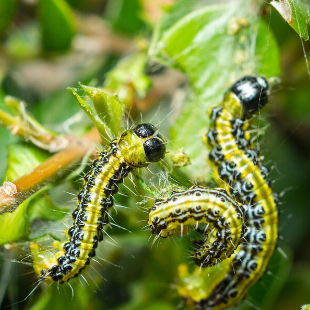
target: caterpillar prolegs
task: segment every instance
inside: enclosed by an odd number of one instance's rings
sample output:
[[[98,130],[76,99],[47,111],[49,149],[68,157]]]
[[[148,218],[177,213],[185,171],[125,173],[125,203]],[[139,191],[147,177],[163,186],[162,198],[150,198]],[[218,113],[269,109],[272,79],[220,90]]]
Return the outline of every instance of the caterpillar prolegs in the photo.
[[[149,226],[152,233],[158,234],[162,237],[169,237],[180,233],[186,232],[189,225],[193,225],[195,230],[206,236],[205,240],[194,241],[195,245],[199,246],[193,254],[195,263],[202,266],[211,266],[217,264],[231,255],[234,251],[235,247],[239,245],[245,232],[245,226],[246,214],[242,205],[231,198],[224,189],[208,189],[196,186],[184,192],[173,192],[170,198],[166,200],[158,200],[155,204],[149,211]]]
[[[126,131],[118,138],[111,143],[108,149],[101,153],[93,162],[90,171],[85,175],[83,186],[77,197],[77,206],[72,215],[73,225],[65,232],[69,240],[63,243],[59,247],[59,251],[55,255],[45,251],[41,251],[37,243],[32,243],[30,247],[33,255],[33,265],[35,272],[39,275],[41,280],[50,281],[57,281],[61,283],[68,281],[72,278],[77,276],[90,262],[91,258],[95,256],[95,250],[100,242],[103,238],[103,226],[109,223],[108,213],[113,205],[113,195],[117,193],[118,189],[118,184],[122,183],[129,172],[136,168],[148,166],[152,162],[156,162],[162,159],[165,153],[165,144],[163,138],[152,124],[139,124],[134,128]]]
[[[165,237],[177,232],[176,227],[185,224],[192,224],[199,228],[199,223],[208,222],[209,227],[202,232],[210,238],[198,243],[198,249],[194,254],[194,259],[199,265],[193,273],[188,272],[187,265],[181,265],[179,269],[180,282],[178,286],[179,294],[186,300],[188,304],[195,305],[197,309],[225,309],[233,306],[243,298],[248,290],[263,274],[276,245],[278,234],[277,228],[278,220],[278,196],[274,193],[268,175],[270,170],[261,164],[259,154],[254,148],[248,128],[255,113],[267,103],[269,90],[268,82],[262,77],[246,76],[235,83],[225,95],[221,105],[209,109],[211,124],[209,131],[203,136],[204,143],[210,148],[209,161],[214,172],[217,184],[226,189],[227,202],[236,200],[245,214],[243,221],[245,232],[239,236],[240,240],[238,244],[238,237],[228,232],[226,227],[221,224],[233,217],[225,213],[218,213],[218,200],[214,199],[211,204],[210,194],[202,195],[200,202],[195,198],[196,192],[214,193],[219,198],[224,190],[195,188],[176,194],[172,194],[170,199],[162,201],[151,209],[149,216],[149,222],[152,232]],[[227,247],[227,235],[235,242],[233,249]],[[230,229],[236,229],[240,224],[234,221],[230,221]],[[202,271],[200,266],[211,266]],[[228,208],[235,211],[237,216],[237,208]],[[223,219],[219,220],[219,214]]]

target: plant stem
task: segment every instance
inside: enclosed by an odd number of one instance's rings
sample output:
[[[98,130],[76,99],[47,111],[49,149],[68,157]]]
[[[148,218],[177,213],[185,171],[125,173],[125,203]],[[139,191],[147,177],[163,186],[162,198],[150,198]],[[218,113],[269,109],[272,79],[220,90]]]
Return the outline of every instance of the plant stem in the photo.
[[[82,137],[68,137],[69,142],[67,147],[47,160],[27,174],[11,182],[4,182],[3,186],[0,187],[0,214],[8,212],[12,212],[25,200],[49,182],[60,178],[69,172],[69,168],[78,163],[90,149],[94,143],[102,143],[101,139],[97,129],[93,129]]]
[[[50,133],[48,131],[37,123],[36,122],[36,127],[31,126],[31,124],[17,116],[13,116],[5,111],[0,109],[0,126],[5,127],[10,130],[13,135],[17,135],[25,139],[25,140],[29,140],[37,146],[50,152],[55,152],[59,151],[63,149],[67,146],[67,142],[66,137],[62,135],[58,135]]]

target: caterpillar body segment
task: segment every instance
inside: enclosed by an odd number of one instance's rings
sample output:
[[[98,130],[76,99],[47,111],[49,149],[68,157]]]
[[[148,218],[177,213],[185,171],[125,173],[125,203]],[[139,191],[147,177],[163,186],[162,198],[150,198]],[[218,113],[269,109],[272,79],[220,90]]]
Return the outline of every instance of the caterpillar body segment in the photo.
[[[196,186],[186,191],[173,193],[170,198],[158,202],[150,209],[149,216],[149,226],[152,233],[158,234],[162,237],[167,237],[186,232],[189,225],[193,226],[195,230],[206,236],[201,240],[193,242],[197,247],[193,254],[195,263],[201,266],[212,266],[231,256],[231,255],[240,243],[245,232],[245,219],[246,215],[243,206],[232,199],[224,189],[208,189]]]

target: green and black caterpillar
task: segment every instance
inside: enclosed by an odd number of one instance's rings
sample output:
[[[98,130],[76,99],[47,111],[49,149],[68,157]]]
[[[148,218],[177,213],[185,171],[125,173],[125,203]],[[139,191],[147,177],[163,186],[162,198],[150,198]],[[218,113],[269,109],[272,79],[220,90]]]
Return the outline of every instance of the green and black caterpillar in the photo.
[[[193,225],[198,232],[200,225],[205,224],[202,233],[206,238],[196,243],[198,247],[194,254],[194,260],[199,265],[193,273],[189,273],[187,265],[180,265],[179,270],[180,283],[178,285],[179,294],[185,299],[187,303],[194,306],[198,309],[211,310],[225,309],[233,306],[243,298],[248,290],[262,275],[275,248],[278,236],[278,208],[279,200],[278,195],[274,193],[269,176],[269,169],[261,164],[259,152],[254,148],[249,129],[252,120],[255,115],[268,102],[269,86],[267,80],[262,77],[246,76],[238,81],[229,89],[220,105],[209,108],[209,115],[211,122],[209,130],[203,137],[204,143],[209,147],[210,151],[208,159],[215,175],[214,179],[219,186],[225,189],[208,189],[196,187],[179,193],[173,193],[171,198],[156,203],[150,211],[149,218],[149,224],[152,232],[164,237],[180,232],[179,226],[183,232],[187,225]],[[238,217],[240,222],[230,220]],[[233,246],[228,246],[230,241]],[[244,230],[239,228],[245,226]]]
[[[239,245],[245,232],[245,220],[246,214],[242,205],[234,200],[225,190],[220,188],[210,189],[195,186],[184,192],[173,192],[170,198],[166,200],[158,200],[149,212],[149,226],[153,234],[157,234],[163,237],[170,237],[180,233],[187,232],[189,225],[193,226],[196,231],[208,237],[202,240],[192,242],[198,247],[193,254],[194,260],[197,265],[204,266],[213,266],[230,256],[234,251],[236,246]]]
[[[95,256],[95,250],[100,242],[103,238],[103,226],[107,225],[109,221],[108,213],[114,203],[113,196],[118,192],[118,184],[122,183],[125,177],[134,169],[147,166],[152,162],[156,162],[162,159],[165,154],[165,143],[163,138],[152,124],[144,123],[124,132],[120,137],[112,141],[108,149],[101,153],[93,162],[90,171],[85,175],[83,186],[77,198],[77,206],[72,215],[73,225],[65,232],[69,240],[57,246],[59,251],[55,254],[48,251],[44,251],[40,250],[38,244],[34,242],[30,245],[33,256],[33,264],[35,272],[40,276],[40,280],[50,282],[55,281],[61,283],[68,282],[72,277],[77,277],[86,266],[90,264],[91,258]]]

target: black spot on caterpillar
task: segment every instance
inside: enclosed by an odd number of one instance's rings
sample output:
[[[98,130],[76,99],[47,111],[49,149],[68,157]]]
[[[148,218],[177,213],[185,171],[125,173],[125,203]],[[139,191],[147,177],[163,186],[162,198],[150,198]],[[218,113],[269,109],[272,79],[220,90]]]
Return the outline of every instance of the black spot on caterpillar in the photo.
[[[103,238],[103,226],[109,223],[108,213],[113,205],[113,195],[117,193],[118,189],[118,184],[122,183],[129,172],[136,168],[148,166],[152,162],[156,162],[162,159],[165,153],[165,144],[163,138],[152,124],[140,124],[133,129],[125,131],[121,136],[113,141],[108,149],[100,154],[93,162],[90,171],[85,175],[83,186],[77,198],[77,206],[72,215],[73,224],[66,233],[69,240],[59,246],[59,251],[55,255],[46,251],[42,252],[36,242],[32,243],[30,246],[33,256],[33,266],[36,273],[40,275],[40,280],[51,281],[57,281],[61,283],[68,281],[72,278],[78,276],[81,272],[90,262],[91,258],[95,256],[95,250],[100,242]]]

